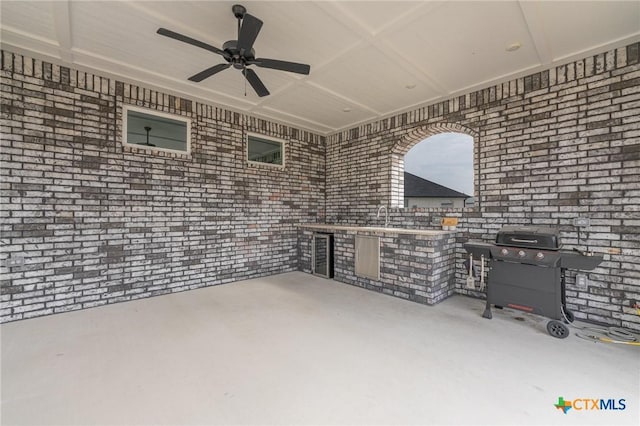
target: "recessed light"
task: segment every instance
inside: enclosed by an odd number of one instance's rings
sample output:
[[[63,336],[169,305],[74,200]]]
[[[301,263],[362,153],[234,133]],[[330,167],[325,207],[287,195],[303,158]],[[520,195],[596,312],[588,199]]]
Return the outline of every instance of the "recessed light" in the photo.
[[[406,86],[405,84],[405,88],[410,90],[415,88],[416,86],[416,84],[407,84]]]
[[[505,50],[509,52],[512,52],[517,50],[521,47],[521,43],[519,42],[515,42],[511,44],[507,46],[506,46]]]
[[[352,109],[348,107],[346,107],[342,109],[342,111],[347,113],[352,111]]]

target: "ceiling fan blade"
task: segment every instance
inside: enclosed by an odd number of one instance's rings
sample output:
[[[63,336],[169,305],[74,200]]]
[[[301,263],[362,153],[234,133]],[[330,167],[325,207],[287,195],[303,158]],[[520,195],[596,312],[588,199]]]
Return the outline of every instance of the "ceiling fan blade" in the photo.
[[[243,73],[247,80],[256,92],[260,97],[266,96],[270,94],[268,90],[257,75],[252,69],[248,69],[244,68]]]
[[[227,64],[219,64],[204,70],[201,72],[189,77],[189,81],[199,82],[213,75],[230,67],[232,65],[229,63]]]
[[[247,63],[253,64],[259,67],[267,68],[291,72],[308,75],[310,71],[310,66],[306,64],[303,64],[278,60],[261,58],[258,58],[254,60]]]
[[[261,20],[249,14],[245,14],[242,20],[242,25],[238,37],[237,49],[239,50],[241,55],[245,54],[242,52],[250,52],[263,24]]]
[[[229,58],[230,56],[227,52],[205,43],[175,32],[164,28],[159,28],[157,31],[158,34],[186,43],[193,45],[217,54],[221,55],[226,58]]]

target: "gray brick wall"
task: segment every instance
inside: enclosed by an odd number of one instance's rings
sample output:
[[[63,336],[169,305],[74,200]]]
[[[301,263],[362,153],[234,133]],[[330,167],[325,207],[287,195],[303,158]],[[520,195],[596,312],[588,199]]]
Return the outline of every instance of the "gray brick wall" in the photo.
[[[334,234],[334,280],[424,304],[434,305],[455,293],[455,234],[449,232],[436,235],[399,234],[375,231],[334,229],[330,227],[310,229],[303,226],[298,230],[299,250],[299,270],[310,273],[312,262],[311,257],[313,236],[316,231]],[[380,276],[378,280],[355,275],[355,239],[356,235],[376,236],[380,238]]]
[[[325,137],[201,103],[2,51],[1,151],[0,186],[1,217],[1,318],[4,322],[169,293],[297,269],[297,223],[324,221],[325,183]],[[134,105],[191,118],[192,155],[150,151],[122,146],[122,105]],[[246,131],[282,138],[287,141],[286,170],[247,166],[244,159]]]
[[[584,292],[575,287],[575,272],[568,273],[568,303],[579,318],[640,329],[640,319],[630,307],[631,300],[640,300],[640,196],[640,63],[638,43],[421,108],[324,137],[305,131],[3,51],[0,70],[2,87],[0,161],[1,244],[0,257],[2,280],[0,321],[9,321],[145,297],[297,269],[296,224],[325,221],[336,223],[379,224],[374,217],[378,204],[394,204],[401,194],[402,156],[415,142],[441,131],[462,131],[475,136],[476,207],[452,211],[436,209],[391,209],[391,224],[432,229],[443,214],[461,218],[456,249],[457,292],[463,293],[462,244],[467,238],[489,240],[503,224],[546,224],[560,227],[568,247],[577,245],[573,216],[590,216],[589,247],[605,254],[605,263],[589,275],[591,286]],[[128,103],[192,118],[192,155],[150,153],[121,145],[121,109]],[[243,135],[252,131],[288,140],[286,171],[246,167],[243,158]]]
[[[586,291],[575,287],[575,271],[568,271],[567,288],[568,304],[578,318],[640,330],[640,318],[631,307],[631,301],[640,299],[640,67],[638,52],[640,44],[636,43],[428,106],[330,135],[327,142],[327,222],[376,225],[375,212],[380,204],[395,206],[390,211],[392,225],[431,229],[443,215],[460,217],[460,231],[457,243],[457,292],[465,294],[462,243],[469,239],[490,241],[502,225],[548,225],[560,227],[567,247],[577,247],[577,231],[572,225],[574,216],[591,217],[588,240],[589,248],[605,254],[605,263],[589,274],[590,286]],[[474,136],[474,165],[476,205],[472,208],[454,210],[397,208],[401,199],[403,156],[410,147],[429,136],[444,131],[458,131]]]

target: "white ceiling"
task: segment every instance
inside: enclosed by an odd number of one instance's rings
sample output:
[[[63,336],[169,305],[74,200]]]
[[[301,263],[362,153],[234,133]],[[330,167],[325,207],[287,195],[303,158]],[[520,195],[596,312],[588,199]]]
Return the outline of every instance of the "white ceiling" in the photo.
[[[262,68],[254,68],[272,95],[260,99],[248,85],[246,97],[244,79],[239,71],[231,68],[199,83],[189,82],[187,77],[224,60],[217,54],[155,34],[158,27],[164,27],[221,48],[224,42],[236,38],[237,22],[231,12],[233,2],[219,1],[76,1],[34,2],[1,0],[1,35],[3,47],[129,80],[226,107],[283,122],[325,134],[502,81],[589,54],[640,40],[640,1],[559,2],[521,1],[482,2],[478,1],[427,1],[411,2],[389,1],[243,1],[249,13],[265,22],[254,46],[256,56],[311,64],[311,74],[306,76]],[[523,46],[513,53],[504,49],[513,42]]]

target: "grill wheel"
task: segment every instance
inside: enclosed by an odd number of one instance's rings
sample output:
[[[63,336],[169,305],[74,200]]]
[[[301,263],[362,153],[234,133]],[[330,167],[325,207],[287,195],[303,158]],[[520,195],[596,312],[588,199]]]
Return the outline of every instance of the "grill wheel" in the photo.
[[[569,329],[562,323],[558,321],[552,320],[547,323],[547,330],[550,335],[557,338],[566,338],[569,334]]]
[[[569,310],[565,309],[564,308],[565,322],[565,323],[569,324],[574,322],[575,318],[573,312]]]

